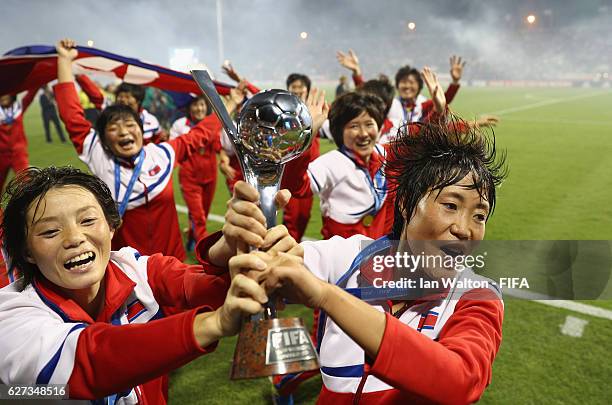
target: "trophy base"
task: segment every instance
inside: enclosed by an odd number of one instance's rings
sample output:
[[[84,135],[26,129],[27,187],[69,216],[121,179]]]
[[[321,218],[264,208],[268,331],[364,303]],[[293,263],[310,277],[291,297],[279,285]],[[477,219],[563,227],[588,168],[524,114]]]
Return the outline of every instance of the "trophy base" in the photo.
[[[319,367],[317,355],[309,335],[301,319],[297,318],[272,318],[274,319],[250,320],[244,324],[239,335],[234,357],[231,373],[231,379],[246,379],[293,373],[318,369]]]

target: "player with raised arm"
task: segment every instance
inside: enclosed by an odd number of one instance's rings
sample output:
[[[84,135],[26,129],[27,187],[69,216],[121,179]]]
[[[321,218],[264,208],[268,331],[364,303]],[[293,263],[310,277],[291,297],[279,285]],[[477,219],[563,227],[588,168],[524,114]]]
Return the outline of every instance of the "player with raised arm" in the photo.
[[[58,58],[58,84],[54,87],[60,115],[80,158],[94,174],[100,177],[111,189],[122,219],[122,224],[115,233],[113,239],[113,248],[118,249],[124,246],[132,246],[144,254],[162,253],[184,261],[185,253],[179,228],[172,183],[172,170],[176,164],[183,161],[214,142],[222,126],[214,114],[203,119],[186,134],[170,141],[157,144],[151,143],[144,146],[142,123],[139,116],[132,108],[119,104],[108,107],[103,111],[94,129],[84,117],[75,90],[71,64],[77,54],[74,41],[62,40],[57,44]],[[227,107],[231,112],[235,107],[235,102],[227,99]]]

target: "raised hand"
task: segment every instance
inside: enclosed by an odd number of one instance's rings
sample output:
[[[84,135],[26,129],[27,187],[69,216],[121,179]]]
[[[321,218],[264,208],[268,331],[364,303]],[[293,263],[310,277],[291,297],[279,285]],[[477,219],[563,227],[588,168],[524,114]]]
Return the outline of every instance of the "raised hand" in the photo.
[[[78,51],[76,48],[76,43],[73,39],[65,38],[61,40],[56,44],[56,48],[58,55],[58,57],[66,59],[70,61],[74,60],[78,56]]]
[[[240,82],[242,79],[235,69],[234,68],[230,61],[226,60],[224,64],[222,65],[222,69],[226,75],[236,82]]]
[[[268,300],[265,290],[257,282],[239,273],[232,281],[224,303],[215,313],[215,320],[219,335],[223,337],[235,335],[239,332],[242,320],[245,316],[257,314],[263,310],[263,306]]]
[[[253,252],[232,257],[229,262],[230,273],[232,277],[245,276],[263,286],[268,294],[276,290],[284,297],[295,303],[300,303],[313,308],[321,306],[324,299],[327,283],[318,279],[304,267],[302,257],[291,252],[271,254],[263,252]]]
[[[247,93],[246,88],[246,82],[242,81],[234,88],[230,89],[230,94],[222,99],[227,110],[229,114],[232,114],[238,107],[242,102],[245,98]]]
[[[297,243],[293,240],[287,239],[288,233],[287,229],[281,225],[267,230],[266,225],[266,220],[259,206],[259,194],[255,188],[243,181],[239,181],[235,184],[233,196],[228,202],[223,229],[223,237],[213,245],[209,251],[209,261],[218,266],[225,266],[230,258],[240,252],[246,252],[250,246],[266,250],[291,250]],[[290,194],[289,190],[281,190],[275,196],[277,208],[281,209],[289,202]]]
[[[308,108],[312,118],[312,132],[316,137],[316,135],[327,118],[329,111],[329,104],[325,100],[325,91],[317,88],[312,88],[307,98],[306,103],[307,108]]]
[[[453,81],[456,85],[460,80],[466,63],[460,56],[452,55],[450,59],[450,75]]]
[[[434,110],[438,113],[444,113],[446,106],[446,98],[436,75],[429,67],[424,67],[421,74],[424,81],[428,89],[433,101],[434,105]]]
[[[348,53],[346,54],[341,51],[337,51],[336,56],[339,63],[344,67],[352,71],[354,75],[361,75],[361,71],[359,63],[359,59],[353,50],[349,49]]]

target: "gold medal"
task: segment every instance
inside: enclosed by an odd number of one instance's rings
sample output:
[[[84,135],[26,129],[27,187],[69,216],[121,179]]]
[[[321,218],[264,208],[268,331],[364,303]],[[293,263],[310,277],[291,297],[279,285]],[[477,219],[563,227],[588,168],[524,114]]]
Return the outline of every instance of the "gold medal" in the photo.
[[[369,227],[372,223],[374,219],[374,216],[370,215],[367,215],[363,217],[362,222],[364,226]]]

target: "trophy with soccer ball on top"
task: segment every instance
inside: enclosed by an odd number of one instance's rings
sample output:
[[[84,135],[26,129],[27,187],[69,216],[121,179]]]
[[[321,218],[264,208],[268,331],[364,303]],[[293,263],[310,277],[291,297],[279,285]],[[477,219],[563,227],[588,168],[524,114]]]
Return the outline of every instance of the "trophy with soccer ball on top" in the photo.
[[[244,104],[239,115],[237,129],[221,101],[207,70],[192,70],[192,75],[217,115],[232,142],[246,181],[258,190],[260,197],[260,206],[266,219],[268,228],[275,226],[277,213],[274,198],[279,189],[285,164],[305,151],[312,140],[312,118],[305,104],[296,96],[284,90],[266,90],[255,95]],[[319,367],[316,353],[302,320],[298,318],[277,318],[276,309],[271,299],[261,315],[252,317],[243,324],[236,347],[231,375],[232,379],[252,378],[313,370]]]

